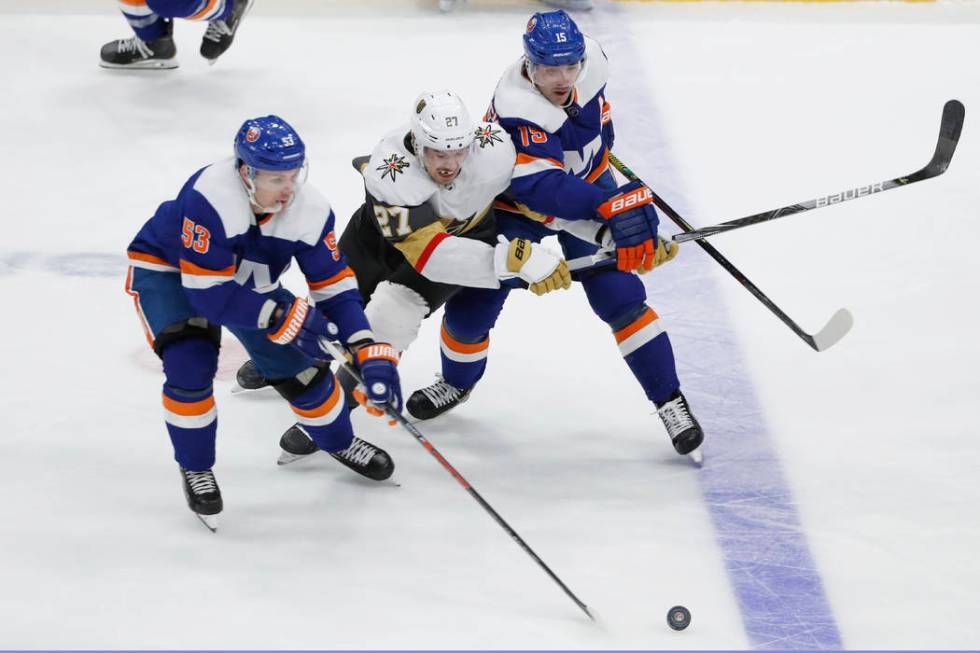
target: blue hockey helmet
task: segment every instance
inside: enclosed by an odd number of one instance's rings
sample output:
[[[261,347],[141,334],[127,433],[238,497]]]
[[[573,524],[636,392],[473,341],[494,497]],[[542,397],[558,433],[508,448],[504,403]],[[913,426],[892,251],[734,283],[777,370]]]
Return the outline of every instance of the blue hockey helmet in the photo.
[[[523,38],[525,57],[533,64],[552,66],[574,64],[582,60],[585,55],[585,40],[577,25],[564,10],[535,13],[529,21]]]
[[[281,171],[291,170],[302,167],[305,161],[305,145],[293,127],[275,114],[246,120],[237,132],[234,148],[237,158],[253,169]]]

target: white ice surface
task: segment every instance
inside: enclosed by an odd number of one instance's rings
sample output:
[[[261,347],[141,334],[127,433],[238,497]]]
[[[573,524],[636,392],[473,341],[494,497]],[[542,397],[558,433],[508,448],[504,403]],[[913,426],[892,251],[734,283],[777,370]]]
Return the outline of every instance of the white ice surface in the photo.
[[[399,487],[364,482],[326,457],[277,469],[278,436],[291,422],[289,409],[274,394],[230,397],[230,379],[245,354],[226,336],[216,393],[220,414],[217,474],[227,503],[217,535],[209,534],[187,510],[161,417],[159,364],[147,348],[123,284],[125,247],[144,220],[200,166],[228,154],[235,127],[247,116],[276,112],[297,126],[310,148],[311,181],[330,197],[342,225],[361,201],[363,189],[349,162],[404,117],[417,92],[451,86],[479,113],[503,67],[519,54],[519,34],[534,3],[512,2],[495,11],[476,1],[453,16],[439,16],[426,3],[327,3],[305,16],[298,1],[254,10],[232,50],[213,68],[196,55],[202,25],[177,24],[180,70],[163,73],[108,72],[96,66],[100,44],[128,33],[115,8],[80,1],[73,15],[66,3],[0,9],[0,173],[5,220],[0,250],[0,295],[4,300],[0,361],[0,647],[13,648],[740,648],[750,646],[697,474],[739,472],[712,466],[710,428],[701,472],[680,461],[580,289],[544,298],[513,294],[493,334],[491,367],[471,401],[453,415],[419,428],[580,597],[601,614],[605,627],[596,628],[408,434],[357,414],[355,427],[394,456]],[[726,422],[726,387],[748,388],[763,410],[753,418],[774,446],[846,647],[976,648],[979,644],[980,568],[977,299],[980,289],[979,199],[980,9],[971,5],[601,5],[582,25],[609,40],[618,154],[693,223],[705,225],[914,171],[931,155],[943,101],[956,96],[968,107],[962,141],[948,174],[936,180],[715,238],[713,243],[805,328],[814,331],[841,305],[854,311],[855,329],[831,351],[814,354],[693,244],[648,280],[652,304],[669,325],[683,382],[705,424]],[[430,320],[401,367],[405,392],[429,382],[438,365],[437,320]],[[680,635],[665,628],[665,612],[674,603],[690,607],[695,624]],[[711,351],[737,351],[738,369],[720,369]],[[640,60],[616,61],[630,41]]]

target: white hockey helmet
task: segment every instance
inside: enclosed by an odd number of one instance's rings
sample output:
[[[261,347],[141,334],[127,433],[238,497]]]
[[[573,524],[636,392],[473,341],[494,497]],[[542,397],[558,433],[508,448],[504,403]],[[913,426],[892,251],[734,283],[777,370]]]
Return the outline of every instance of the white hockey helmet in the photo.
[[[456,151],[468,148],[475,139],[476,125],[461,99],[452,91],[444,90],[437,92],[424,92],[416,99],[411,120],[411,130],[417,155],[421,156],[423,147],[445,151]]]

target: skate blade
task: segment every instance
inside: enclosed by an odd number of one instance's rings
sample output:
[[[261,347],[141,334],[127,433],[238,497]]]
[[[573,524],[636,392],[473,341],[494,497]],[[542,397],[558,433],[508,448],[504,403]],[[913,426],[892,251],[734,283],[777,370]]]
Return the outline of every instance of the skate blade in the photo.
[[[276,464],[280,466],[290,464],[302,459],[307,458],[314,454],[295,454],[282,450]]]
[[[230,391],[232,395],[247,394],[257,392],[268,389],[272,389],[274,387],[271,385],[265,385],[258,388],[247,388],[242,386],[236,382],[232,387]]]
[[[218,524],[218,515],[204,515],[196,513],[195,514],[198,518],[212,533],[216,533],[217,528]]]
[[[703,461],[704,459],[703,454],[700,449],[696,449],[688,454],[687,454],[691,461],[699,468],[703,466]]]
[[[128,70],[167,70],[179,68],[179,62],[175,59],[168,60],[149,62],[144,62],[132,64],[114,64],[106,62],[100,62],[100,66],[107,69]]]

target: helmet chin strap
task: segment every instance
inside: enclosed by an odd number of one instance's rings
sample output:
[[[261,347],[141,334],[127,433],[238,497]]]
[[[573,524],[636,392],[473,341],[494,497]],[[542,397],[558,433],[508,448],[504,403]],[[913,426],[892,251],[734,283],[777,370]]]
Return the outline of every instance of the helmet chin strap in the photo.
[[[273,214],[280,212],[288,207],[292,203],[296,193],[294,192],[288,203],[277,202],[274,207],[264,207],[258,203],[255,194],[257,189],[254,182],[255,170],[250,166],[246,166],[246,177],[242,180],[249,200],[251,205],[259,209],[260,213]]]

